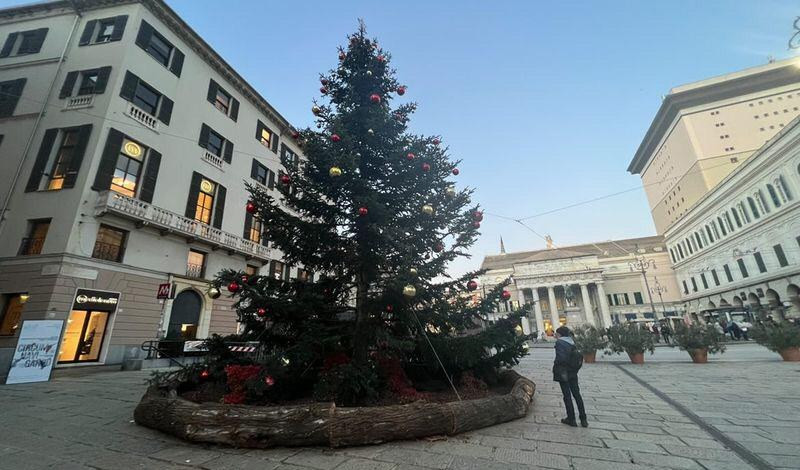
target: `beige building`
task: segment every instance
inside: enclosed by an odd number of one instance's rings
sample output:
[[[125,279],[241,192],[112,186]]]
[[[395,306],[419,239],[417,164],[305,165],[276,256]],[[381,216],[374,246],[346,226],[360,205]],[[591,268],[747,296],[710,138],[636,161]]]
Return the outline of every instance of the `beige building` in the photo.
[[[575,326],[585,324],[607,327],[617,323],[639,319],[653,319],[682,314],[679,306],[680,296],[663,238],[654,236],[513,253],[503,253],[485,258],[481,268],[487,270],[479,281],[480,287],[488,289],[509,278],[513,280],[508,288],[512,295],[488,320],[493,321],[521,305],[532,304],[533,316],[523,320],[522,326],[525,333],[545,331],[552,335],[553,326],[564,325]]]
[[[687,214],[691,207],[743,163],[793,119],[800,114],[800,70],[797,59],[789,59],[673,88],[665,98],[627,170],[641,176],[658,234],[663,234],[674,224]]]
[[[7,371],[23,321],[41,319],[65,320],[56,368],[87,364],[113,364],[143,354],[139,347],[144,340],[204,338],[211,333],[235,333],[236,316],[226,295],[216,300],[207,294],[209,282],[222,267],[264,273],[280,278],[308,275],[303,271],[280,262],[281,254],[266,244],[260,224],[244,211],[248,195],[245,180],[273,191],[283,163],[291,164],[301,155],[290,124],[162,0],[87,0],[45,2],[0,10],[0,227],[0,381]],[[158,287],[165,283],[170,299],[157,300]]]

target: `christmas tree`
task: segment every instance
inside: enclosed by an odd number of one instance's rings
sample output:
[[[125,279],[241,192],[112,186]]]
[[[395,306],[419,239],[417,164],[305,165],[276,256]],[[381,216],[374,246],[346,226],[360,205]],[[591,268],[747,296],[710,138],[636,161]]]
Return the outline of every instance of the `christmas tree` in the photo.
[[[407,92],[390,67],[390,54],[368,37],[362,23],[345,48],[340,48],[338,67],[320,78],[322,99],[312,106],[318,127],[293,134],[307,157],[300,161],[284,161],[276,195],[255,184],[247,187],[252,196],[245,209],[264,226],[264,235],[289,264],[316,274],[310,279],[279,280],[266,276],[245,276],[241,272],[223,271],[215,282],[237,296],[237,315],[245,330],[237,339],[259,341],[263,350],[256,368],[249,369],[250,385],[244,399],[269,401],[306,394],[344,404],[365,403],[389,392],[414,398],[422,384],[457,382],[466,374],[491,382],[499,367],[515,365],[525,353],[525,338],[518,329],[520,310],[491,325],[482,322],[498,303],[510,297],[503,284],[492,288],[480,298],[475,295],[477,271],[455,279],[447,275],[447,265],[457,257],[468,256],[483,217],[477,205],[470,204],[471,189],[457,190],[453,181],[460,171],[439,138],[414,135],[407,128],[415,103],[392,105]],[[229,364],[236,361],[222,351],[219,356]]]

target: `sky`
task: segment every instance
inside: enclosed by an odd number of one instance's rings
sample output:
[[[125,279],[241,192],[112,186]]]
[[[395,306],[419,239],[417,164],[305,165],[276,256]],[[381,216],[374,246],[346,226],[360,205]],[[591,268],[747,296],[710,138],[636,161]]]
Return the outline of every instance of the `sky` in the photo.
[[[410,124],[414,133],[442,135],[453,159],[463,159],[456,185],[475,188],[474,200],[487,212],[471,259],[454,262],[451,273],[477,268],[485,255],[498,254],[501,235],[509,252],[545,248],[544,240],[518,223],[491,215],[522,218],[629,189],[635,189],[620,195],[525,220],[538,235],[550,234],[557,246],[651,235],[655,230],[639,177],[625,171],[663,98],[674,86],[766,63],[769,56],[779,59],[792,56],[786,45],[793,32],[792,22],[800,13],[798,0],[544,1],[408,0],[401,2],[349,1],[167,0],[169,5],[296,127],[312,125],[311,100],[319,95],[319,74],[336,66],[338,46],[357,28],[357,19],[364,18],[369,32],[391,55],[398,79],[409,88],[402,101],[415,101],[420,105]],[[0,0],[0,6],[15,5],[17,1]]]

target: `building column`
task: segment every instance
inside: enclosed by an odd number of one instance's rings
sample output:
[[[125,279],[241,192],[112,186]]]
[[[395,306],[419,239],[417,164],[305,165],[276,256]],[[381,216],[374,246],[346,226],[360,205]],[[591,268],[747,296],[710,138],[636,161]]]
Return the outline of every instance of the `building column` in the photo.
[[[603,327],[607,328],[612,326],[612,322],[606,294],[605,294],[602,281],[595,283],[599,299],[600,308],[603,326]]]
[[[527,335],[531,334],[530,323],[527,315],[523,315],[520,319],[522,328],[523,330],[523,334]],[[518,287],[518,292],[520,308],[522,308],[526,303],[524,295],[524,289]]]
[[[532,290],[532,296],[534,304],[534,311],[536,324],[539,332],[543,332],[545,331],[539,295],[538,294],[538,288],[533,287]]]
[[[548,286],[548,297],[550,305],[550,309],[551,323],[553,330],[557,329],[560,325],[559,321],[559,317],[556,304],[556,297],[554,289],[554,286]]]
[[[581,294],[587,323],[593,326],[595,325],[595,321],[594,314],[592,310],[591,301],[588,290],[588,285],[582,282],[580,285]]]

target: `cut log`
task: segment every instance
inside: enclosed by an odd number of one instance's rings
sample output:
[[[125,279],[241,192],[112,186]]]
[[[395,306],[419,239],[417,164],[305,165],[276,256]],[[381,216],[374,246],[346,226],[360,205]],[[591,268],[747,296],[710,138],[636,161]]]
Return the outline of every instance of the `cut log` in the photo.
[[[506,394],[480,399],[446,403],[416,403],[388,406],[341,408],[332,403],[320,403],[291,406],[260,406],[195,403],[178,397],[175,390],[177,386],[149,387],[133,414],[137,423],[190,441],[253,448],[327,445],[333,447],[373,444],[395,440],[410,439],[439,435],[452,435],[524,417],[530,409],[536,384],[513,371],[505,371],[501,378],[511,390]]]

